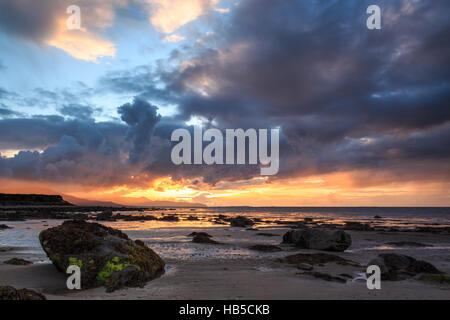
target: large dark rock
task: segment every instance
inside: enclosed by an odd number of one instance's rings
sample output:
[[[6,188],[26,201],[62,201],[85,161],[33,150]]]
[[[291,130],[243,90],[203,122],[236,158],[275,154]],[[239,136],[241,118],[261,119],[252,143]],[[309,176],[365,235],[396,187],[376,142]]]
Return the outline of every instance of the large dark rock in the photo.
[[[26,289],[16,289],[10,286],[0,286],[0,300],[46,300],[45,296],[32,290]]]
[[[90,288],[104,285],[110,291],[126,286],[132,287],[145,285],[147,281],[157,278],[164,272],[165,263],[158,255],[141,241],[132,241],[127,235],[116,229],[106,227],[100,224],[74,220],[65,222],[60,226],[42,231],[39,236],[40,242],[44,250],[57,269],[65,273],[69,265],[78,265],[81,269],[81,281],[82,289]]]
[[[443,274],[436,267],[429,263],[424,261],[418,260],[412,257],[404,255],[388,253],[389,254],[381,254],[376,258],[372,260],[368,263],[368,266],[372,265],[376,265],[380,267],[382,280],[392,280],[390,281],[403,280],[423,273],[426,274]]]
[[[247,218],[243,216],[237,216],[239,217],[229,219],[231,227],[246,227],[251,226],[255,224],[252,220]]]
[[[2,224],[0,224],[0,230],[12,229],[12,228],[6,225]]]
[[[305,228],[301,229],[289,230],[283,237],[283,243],[293,244],[298,247],[306,249],[314,249],[319,250],[341,252],[346,250],[352,244],[351,237],[348,233],[341,230],[332,231],[319,228]]]

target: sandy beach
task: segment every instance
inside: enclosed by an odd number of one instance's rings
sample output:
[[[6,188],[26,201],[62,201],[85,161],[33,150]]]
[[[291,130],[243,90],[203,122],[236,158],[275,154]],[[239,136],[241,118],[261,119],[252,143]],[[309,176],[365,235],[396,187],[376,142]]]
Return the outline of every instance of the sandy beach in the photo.
[[[300,249],[281,243],[282,237],[290,228],[286,226],[261,226],[256,230],[218,226],[201,227],[200,224],[184,226],[183,221],[178,223],[160,222],[105,222],[109,226],[121,229],[132,239],[140,239],[161,256],[166,262],[165,274],[158,279],[148,282],[144,288],[129,288],[107,293],[103,287],[79,291],[69,291],[66,287],[66,277],[54,267],[40,247],[37,236],[41,230],[61,224],[60,220],[7,222],[13,229],[1,231],[0,237],[13,236],[21,237],[18,242],[34,244],[28,247],[20,246],[0,246],[0,286],[9,285],[18,288],[33,289],[44,294],[49,299],[63,300],[68,299],[143,299],[147,300],[170,299],[338,299],[450,299],[450,288],[449,284],[431,283],[413,278],[400,281],[383,281],[381,290],[368,290],[364,273],[366,264],[380,253],[399,253],[429,262],[445,273],[450,273],[450,235],[414,232],[348,231],[352,238],[352,246],[342,253],[330,253],[354,262],[352,265],[343,265],[333,262],[314,265],[314,271],[340,278],[345,278],[346,282],[328,281],[306,274],[295,265],[282,261],[283,257],[301,253],[307,254],[320,253],[324,251]],[[208,244],[192,243],[188,234],[192,231],[209,233],[219,244]],[[250,250],[249,245],[277,245],[283,250],[275,252],[262,252]],[[11,258],[21,258],[34,263],[20,267],[2,263]],[[400,246],[388,244],[397,242],[420,243],[424,247]],[[151,228],[158,223],[158,228]]]

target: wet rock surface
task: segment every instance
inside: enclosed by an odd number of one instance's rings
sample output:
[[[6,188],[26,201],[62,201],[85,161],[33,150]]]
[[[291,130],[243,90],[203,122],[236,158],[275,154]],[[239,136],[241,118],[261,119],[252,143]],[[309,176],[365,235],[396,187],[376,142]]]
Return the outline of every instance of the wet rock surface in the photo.
[[[126,287],[144,286],[146,282],[159,277],[164,271],[165,263],[156,253],[139,240],[133,241],[125,234],[119,230],[80,220],[65,221],[61,226],[42,231],[39,236],[40,243],[47,255],[59,271],[65,273],[69,265],[77,265],[81,270],[81,283],[82,289],[86,289],[101,286],[107,286],[107,292]]]

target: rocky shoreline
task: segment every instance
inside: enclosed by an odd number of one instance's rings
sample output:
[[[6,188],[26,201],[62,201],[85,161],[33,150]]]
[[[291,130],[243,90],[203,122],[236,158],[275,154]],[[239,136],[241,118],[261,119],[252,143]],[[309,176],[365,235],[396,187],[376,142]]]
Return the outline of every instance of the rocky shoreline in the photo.
[[[430,296],[440,296],[449,285],[450,264],[441,256],[422,254],[432,250],[445,254],[450,246],[449,227],[437,225],[404,229],[394,226],[380,226],[380,218],[374,218],[375,223],[351,221],[341,221],[337,223],[311,218],[304,218],[298,221],[281,221],[238,216],[196,214],[194,220],[192,212],[184,214],[168,214],[166,210],[145,208],[132,214],[110,208],[86,207],[82,213],[78,208],[62,209],[53,213],[62,219],[66,215],[73,218],[61,224],[54,220],[52,229],[42,224],[40,242],[46,254],[58,269],[48,269],[47,265],[29,263],[30,257],[14,249],[0,248],[0,287],[6,292],[5,297],[26,297],[20,294],[16,295],[8,286],[16,288],[21,282],[15,277],[23,271],[29,279],[26,288],[51,299],[66,298],[80,299],[91,298],[124,298],[119,289],[126,287],[141,287],[145,295],[134,289],[127,289],[126,298],[174,298],[229,298],[244,290],[243,298],[262,298],[257,288],[261,285],[269,285],[274,288],[268,299],[287,298],[299,299],[310,298],[315,295],[303,288],[315,288],[322,293],[322,298],[332,297],[349,297],[368,298],[364,276],[367,265],[378,265],[382,271],[383,286],[391,288],[392,292],[384,291],[375,296],[387,298],[417,297],[416,293],[418,286]],[[157,228],[158,223],[170,223],[173,227],[157,239],[176,237],[187,240],[178,243],[139,241],[143,231],[122,231],[101,225],[113,226],[121,222],[134,223],[156,223],[153,232],[166,232]],[[170,252],[163,249],[180,247],[193,252],[249,252],[250,256],[237,259],[212,258],[195,260],[179,260]],[[65,283],[57,278],[66,276],[62,273],[56,274],[75,261],[85,272],[82,292],[71,292],[64,289]],[[175,227],[188,221],[199,224],[207,222],[211,227],[198,228],[191,232],[186,232],[190,227]],[[45,269],[47,285],[36,285],[38,274],[30,274],[38,269]],[[151,254],[143,260],[130,259],[137,248]],[[14,226],[8,226],[8,220],[0,233],[15,230],[27,221],[16,221]],[[250,281],[256,286],[249,291],[235,281]],[[259,281],[254,277],[261,273],[269,279]],[[336,289],[341,285],[346,294],[338,295]],[[197,293],[188,294],[189,288],[197,287]],[[383,251],[383,245],[391,247],[389,254]],[[34,210],[25,210],[35,220]],[[211,285],[217,287],[215,292],[208,291]],[[301,287],[300,292],[296,291],[293,284]],[[52,286],[59,287],[58,291],[53,291]],[[99,292],[98,286],[107,287]],[[53,212],[47,208],[43,213]],[[380,249],[373,248],[375,242]],[[180,271],[172,273],[173,268]]]

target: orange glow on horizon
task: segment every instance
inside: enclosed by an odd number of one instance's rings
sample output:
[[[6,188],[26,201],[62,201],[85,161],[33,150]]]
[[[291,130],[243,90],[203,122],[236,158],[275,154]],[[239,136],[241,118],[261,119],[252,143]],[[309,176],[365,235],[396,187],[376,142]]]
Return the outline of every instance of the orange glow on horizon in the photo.
[[[148,187],[121,186],[94,188],[86,189],[86,187],[54,184],[13,181],[9,181],[1,184],[0,192],[33,193],[40,190],[44,193],[58,193],[84,199],[113,202],[126,205],[151,205],[151,201],[174,201],[190,203],[201,203],[211,206],[450,206],[450,183],[442,182],[425,181],[401,182],[386,182],[383,178],[368,180],[373,175],[369,172],[353,171],[269,181],[265,178],[255,178],[247,181],[221,182],[214,186],[210,186],[202,183],[194,184],[189,181],[180,182],[167,177],[154,180]]]

